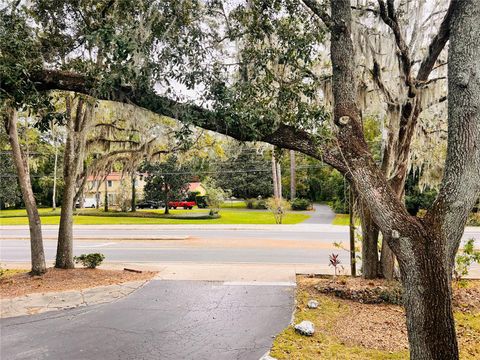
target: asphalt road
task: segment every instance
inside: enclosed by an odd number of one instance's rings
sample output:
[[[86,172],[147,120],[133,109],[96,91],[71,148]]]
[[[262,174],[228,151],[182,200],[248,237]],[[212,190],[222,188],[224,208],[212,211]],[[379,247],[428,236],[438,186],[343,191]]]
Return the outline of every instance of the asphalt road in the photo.
[[[79,360],[102,359],[107,360],[140,359],[163,359],[228,360],[232,359],[257,360],[269,350],[274,336],[289,324],[294,306],[294,287],[272,285],[268,286],[230,285],[226,283],[154,280],[130,296],[113,303],[59,312],[5,319],[0,321],[1,337],[1,360],[19,360],[24,359]]]

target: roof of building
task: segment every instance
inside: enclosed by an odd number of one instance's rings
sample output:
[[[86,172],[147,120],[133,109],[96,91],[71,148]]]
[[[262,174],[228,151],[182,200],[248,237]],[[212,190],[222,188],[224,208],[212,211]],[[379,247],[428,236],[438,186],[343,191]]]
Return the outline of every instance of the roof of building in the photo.
[[[204,189],[203,184],[202,186],[201,182],[191,182],[190,184],[189,182],[189,187],[188,191],[191,192],[200,191],[200,189]]]

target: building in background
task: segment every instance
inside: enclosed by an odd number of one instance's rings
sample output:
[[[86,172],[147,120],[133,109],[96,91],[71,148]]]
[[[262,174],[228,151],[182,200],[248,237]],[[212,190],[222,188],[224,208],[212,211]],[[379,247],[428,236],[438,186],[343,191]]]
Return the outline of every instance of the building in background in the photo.
[[[105,197],[105,192],[107,192],[108,204],[113,206],[118,205],[120,201],[126,197],[131,198],[132,186],[132,177],[128,174],[123,174],[120,172],[112,172],[105,177],[103,176],[89,176],[85,187],[83,199],[89,199],[88,203],[98,203],[100,207],[103,205]],[[136,198],[139,202],[144,199],[144,188],[146,183],[145,179],[148,174],[142,173],[137,173],[135,177],[135,186]],[[200,182],[189,182],[188,192],[197,193],[200,195],[206,195],[206,190]]]

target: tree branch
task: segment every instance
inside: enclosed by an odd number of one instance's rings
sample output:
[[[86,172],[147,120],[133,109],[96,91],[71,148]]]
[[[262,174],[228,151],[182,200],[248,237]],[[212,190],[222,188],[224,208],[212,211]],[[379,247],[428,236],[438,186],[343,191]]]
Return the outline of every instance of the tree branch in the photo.
[[[445,46],[445,45],[449,38],[450,32],[450,25],[456,1],[451,1],[448,9],[443,19],[438,32],[436,36],[432,40],[429,46],[428,52],[426,56],[423,60],[420,66],[419,70],[417,74],[417,81],[426,81],[430,74],[433,69],[439,55]]]
[[[385,4],[384,0],[378,0],[380,12],[380,16],[386,25],[393,31],[396,43],[399,50],[399,57],[401,64],[406,86],[409,88],[409,97],[413,97],[415,93],[414,85],[412,79],[411,72],[412,62],[410,58],[409,48],[404,39],[397,18],[393,0],[387,0],[387,4]]]
[[[70,91],[91,95],[102,100],[109,100],[117,102],[133,104],[157,114],[175,119],[181,122],[194,125],[201,128],[226,135],[241,141],[264,141],[279,147],[303,152],[328,164],[343,173],[347,171],[344,161],[337,150],[330,144],[319,144],[312,135],[305,131],[282,123],[270,133],[259,136],[255,136],[249,131],[240,125],[236,125],[234,119],[230,119],[227,114],[220,114],[197,105],[179,102],[157,94],[152,91],[144,91],[137,93],[134,88],[127,86],[122,86],[111,91],[107,94],[95,94],[95,82],[82,75],[70,72],[54,70],[44,70],[31,75],[39,91],[59,90]],[[296,138],[303,139],[300,143]]]
[[[314,14],[320,18],[327,27],[327,28],[331,29],[333,25],[333,22],[331,17],[317,0],[302,0],[302,1],[306,7],[310,9]]]

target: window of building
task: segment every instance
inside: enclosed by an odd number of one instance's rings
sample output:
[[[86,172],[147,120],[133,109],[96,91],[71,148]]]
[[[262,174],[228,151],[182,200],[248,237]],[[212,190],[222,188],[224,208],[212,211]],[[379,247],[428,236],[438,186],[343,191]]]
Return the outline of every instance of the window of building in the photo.
[[[112,181],[110,180],[108,180],[108,187],[112,187]]]

